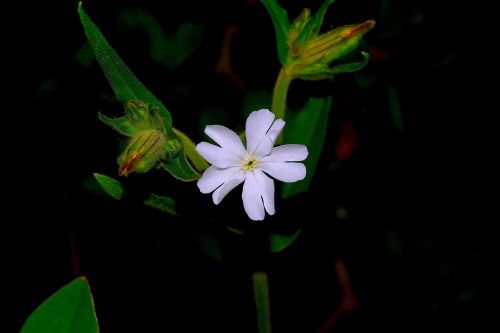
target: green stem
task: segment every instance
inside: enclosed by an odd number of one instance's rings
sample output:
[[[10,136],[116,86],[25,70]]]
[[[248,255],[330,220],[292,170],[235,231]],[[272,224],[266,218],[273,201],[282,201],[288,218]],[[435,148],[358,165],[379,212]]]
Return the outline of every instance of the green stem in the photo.
[[[274,86],[272,104],[272,111],[278,119],[285,119],[286,103],[288,90],[292,80],[293,80],[293,76],[289,74],[289,73],[285,67],[282,67],[279,74]],[[283,131],[276,140],[277,144],[281,144],[283,140]]]
[[[196,150],[194,142],[185,134],[179,130],[175,128],[173,128],[174,131],[183,144],[186,155],[189,160],[194,167],[198,172],[202,172],[208,168],[208,164],[199,154]]]
[[[256,307],[259,333],[271,333],[271,325],[270,310],[269,293],[268,278],[267,273],[263,272],[255,272],[252,274],[253,286],[253,290]]]
[[[290,84],[293,78],[289,73],[285,67],[282,67],[280,71],[274,87],[273,93],[272,106],[272,111],[276,116],[277,118],[284,119],[285,117],[287,94]]]

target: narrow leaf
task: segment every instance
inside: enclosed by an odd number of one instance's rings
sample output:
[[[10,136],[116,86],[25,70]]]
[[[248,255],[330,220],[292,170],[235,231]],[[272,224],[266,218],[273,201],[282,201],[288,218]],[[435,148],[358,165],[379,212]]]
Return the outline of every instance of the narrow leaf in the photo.
[[[335,2],[335,0],[325,0],[321,6],[318,10],[312,21],[312,25],[314,33],[318,33],[320,30],[324,17],[329,6]]]
[[[172,216],[178,216],[178,214],[175,207],[175,202],[171,197],[157,195],[153,193],[150,193],[149,198],[144,201],[144,204],[148,206],[159,210]]]
[[[287,110],[286,117],[287,128],[285,132],[284,143],[294,143],[306,145],[309,151],[309,155],[304,162],[307,170],[307,174],[304,180],[294,183],[287,183],[283,184],[281,195],[282,198],[287,198],[293,195],[306,192],[312,180],[322,149],[327,129],[328,117],[331,108],[332,96],[323,98],[310,98],[304,108],[298,112],[293,112],[293,110]]]
[[[108,176],[102,174],[96,173],[93,174],[96,180],[100,185],[105,192],[112,197],[117,200],[120,200],[123,194],[123,188],[120,182]]]
[[[100,121],[116,130],[119,133],[126,136],[132,136],[134,131],[134,127],[130,124],[128,117],[110,118],[103,114],[99,112],[98,113],[98,117]]]
[[[73,333],[77,332],[94,333],[98,333],[99,330],[91,292],[89,286],[84,276],[76,279],[58,291],[50,297],[35,310],[29,317],[22,328],[20,333],[39,333],[43,332],[58,333]]]
[[[78,12],[86,34],[92,48],[100,65],[108,80],[118,100],[124,105],[131,100],[139,100],[154,105],[159,106],[161,114],[165,122],[165,126],[171,126],[172,120],[170,113],[160,101],[141,83],[125,64],[116,52],[109,44],[99,29],[87,15],[83,9],[81,1],[78,7]]]
[[[91,46],[102,69],[111,85],[114,92],[117,98],[123,105],[132,100],[138,100],[159,107],[159,111],[169,138],[177,138],[172,126],[172,119],[170,113],[162,103],[139,81],[109,44],[98,28],[87,15],[84,11],[80,1],[78,8],[78,12],[86,34]],[[186,158],[186,153],[183,149],[176,158],[159,165],[169,172],[176,178],[183,181],[192,181],[198,179],[199,175],[188,162]],[[119,127],[117,123],[113,123],[112,119],[100,116],[101,120],[119,131],[128,132],[128,129]]]
[[[266,8],[271,17],[275,30],[276,36],[277,48],[279,59],[282,65],[284,65],[286,61],[288,53],[287,36],[288,32],[290,28],[290,23],[287,11],[278,4],[276,0],[260,0]]]

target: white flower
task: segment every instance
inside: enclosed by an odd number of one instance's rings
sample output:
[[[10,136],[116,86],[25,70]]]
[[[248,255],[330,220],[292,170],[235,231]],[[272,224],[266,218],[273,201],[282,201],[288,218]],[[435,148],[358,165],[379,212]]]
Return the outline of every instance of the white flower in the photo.
[[[261,109],[250,114],[246,123],[246,130],[247,148],[244,147],[238,135],[233,131],[221,125],[208,125],[204,132],[220,146],[204,142],[197,144],[196,149],[211,165],[197,182],[198,187],[202,193],[209,193],[213,191],[213,202],[218,205],[230,191],[244,181],[242,196],[244,208],[248,216],[253,220],[263,220],[265,216],[264,208],[271,215],[275,214],[274,195],[274,181],[266,175],[284,182],[294,182],[304,179],[306,175],[306,169],[304,164],[296,162],[306,159],[308,152],[306,146],[298,144],[289,144],[272,148],[285,123],[282,119],[276,119],[273,113],[266,109]]]

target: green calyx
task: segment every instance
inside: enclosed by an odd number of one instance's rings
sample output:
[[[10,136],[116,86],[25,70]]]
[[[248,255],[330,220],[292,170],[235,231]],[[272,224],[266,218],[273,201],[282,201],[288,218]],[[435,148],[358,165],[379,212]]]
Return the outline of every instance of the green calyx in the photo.
[[[123,135],[131,137],[125,149],[118,158],[119,170],[119,176],[127,176],[134,172],[143,173],[148,171],[160,161],[167,162],[177,157],[183,147],[181,142],[174,136],[168,135],[166,130],[158,107],[138,100],[127,101],[125,109],[126,113],[124,116],[115,119],[109,118],[99,112],[99,119],[106,124],[110,126]]]
[[[376,25],[373,19],[360,24],[342,26],[324,33],[320,33],[321,26],[327,9],[335,0],[325,0],[315,15],[306,7],[291,25],[281,23],[289,19],[286,15],[280,15],[279,6],[275,0],[262,0],[268,9],[278,32],[278,27],[285,37],[277,40],[280,53],[280,58],[283,68],[292,79],[299,78],[309,80],[319,80],[332,77],[337,74],[356,71],[364,67],[368,62],[369,57],[366,52],[361,52],[362,59],[354,62],[343,62],[343,58],[354,51],[358,46],[363,36]]]

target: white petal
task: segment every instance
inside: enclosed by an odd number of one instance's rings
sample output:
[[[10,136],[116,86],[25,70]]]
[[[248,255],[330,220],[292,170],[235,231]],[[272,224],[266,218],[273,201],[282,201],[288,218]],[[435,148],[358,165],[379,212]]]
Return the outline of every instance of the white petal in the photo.
[[[258,184],[255,176],[253,172],[248,172],[243,187],[242,197],[243,201],[244,208],[247,214],[251,219],[255,221],[259,220],[260,221],[264,219],[265,215],[264,206],[262,200],[261,195]]]
[[[252,112],[247,119],[246,124],[246,129],[247,151],[252,154],[271,126],[275,117],[273,113],[266,109],[262,109],[257,111]]]
[[[214,204],[218,205],[229,192],[244,181],[245,179],[245,172],[241,170],[235,174],[232,178],[214,191],[213,196],[212,195]]]
[[[281,119],[276,119],[266,134],[258,145],[255,151],[255,155],[258,157],[266,156],[271,152],[277,138],[281,132],[285,124],[285,122]]]
[[[256,169],[254,172],[257,180],[266,211],[271,215],[275,214],[274,194],[275,190],[274,185],[274,181],[266,175],[260,170]]]
[[[303,163],[289,162],[268,162],[266,163],[260,163],[259,168],[274,178],[284,182],[295,182],[304,179],[306,175],[306,169]]]
[[[197,185],[202,193],[209,193],[213,191],[223,184],[227,182],[237,174],[241,169],[238,167],[234,167],[222,169],[214,166],[210,166],[202,175],[200,179],[198,180]]]
[[[205,142],[200,142],[196,147],[196,149],[201,156],[211,164],[217,167],[222,168],[226,168],[240,165],[242,160],[235,155],[219,147],[209,143]]]
[[[208,125],[205,129],[205,133],[224,149],[227,150],[236,155],[242,157],[247,153],[243,145],[239,136],[233,131],[223,126],[219,125]]]
[[[306,145],[296,144],[281,145],[283,146],[274,147],[269,155],[262,158],[260,162],[275,162],[296,161],[302,161],[306,159],[308,155],[308,151]]]

